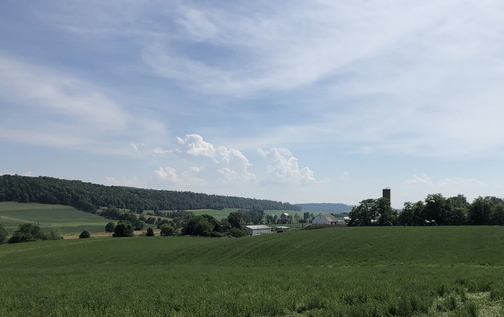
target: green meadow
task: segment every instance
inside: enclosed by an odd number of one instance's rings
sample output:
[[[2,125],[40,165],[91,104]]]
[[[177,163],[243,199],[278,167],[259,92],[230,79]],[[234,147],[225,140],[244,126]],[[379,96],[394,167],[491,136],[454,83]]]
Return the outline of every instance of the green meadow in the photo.
[[[35,242],[0,246],[0,299],[0,316],[489,316],[504,316],[504,227],[341,227],[316,230],[296,231],[235,239],[191,237],[163,237],[103,238]]]
[[[99,216],[81,211],[69,206],[32,203],[0,202],[0,222],[8,232],[12,234],[18,227],[21,223],[31,223],[40,224],[42,231],[47,233],[53,228],[59,228],[62,234],[77,234],[85,230],[92,232],[103,232],[108,220]]]

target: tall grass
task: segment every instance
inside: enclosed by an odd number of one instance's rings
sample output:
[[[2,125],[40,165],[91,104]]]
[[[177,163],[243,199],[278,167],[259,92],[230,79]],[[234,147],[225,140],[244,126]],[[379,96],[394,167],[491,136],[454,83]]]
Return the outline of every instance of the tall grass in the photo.
[[[368,230],[364,228],[344,228],[294,232],[238,239],[222,239],[183,237],[159,237],[92,239],[68,241],[51,241],[0,246],[0,299],[0,316],[442,316],[477,316],[487,303],[502,308],[504,277],[503,255],[495,251],[503,249],[498,236],[503,233],[502,227],[460,228],[456,230],[430,227],[427,231],[418,231],[414,228],[399,228],[380,230]],[[428,238],[412,238],[420,234],[429,234]],[[482,243],[487,244],[475,255]],[[462,248],[452,241],[460,240]]]

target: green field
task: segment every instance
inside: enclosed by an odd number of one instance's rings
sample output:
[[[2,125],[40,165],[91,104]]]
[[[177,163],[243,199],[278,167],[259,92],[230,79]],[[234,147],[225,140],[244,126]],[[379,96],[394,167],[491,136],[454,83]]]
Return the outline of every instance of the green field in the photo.
[[[69,206],[41,204],[34,203],[0,202],[0,222],[8,232],[12,234],[14,230],[18,229],[19,224],[26,223],[31,223],[40,224],[42,231],[47,233],[53,228],[59,228],[62,234],[77,234],[85,230],[92,232],[103,232],[108,220],[99,216],[81,211]]]
[[[327,229],[298,231],[234,239],[186,237],[146,237],[48,241],[0,246],[0,299],[0,316],[371,316],[504,316],[504,227],[341,227]]]
[[[208,209],[190,210],[188,211],[190,211],[197,215],[207,214],[210,215],[219,220],[223,218],[226,218],[229,214],[229,213],[238,211],[241,208],[225,208],[221,210]],[[264,213],[266,214],[270,214],[279,216],[283,213],[287,213],[291,215],[298,214],[299,214],[301,220],[302,218],[303,220],[303,211],[283,210],[265,210]],[[314,214],[318,216],[318,213]]]

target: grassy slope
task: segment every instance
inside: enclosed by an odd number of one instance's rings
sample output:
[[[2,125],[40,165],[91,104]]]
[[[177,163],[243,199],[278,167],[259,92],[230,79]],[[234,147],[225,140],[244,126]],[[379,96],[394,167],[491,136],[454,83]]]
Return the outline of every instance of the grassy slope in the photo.
[[[78,233],[85,229],[91,232],[103,232],[105,226],[108,221],[105,219],[96,215],[77,210],[73,207],[60,205],[52,205],[33,203],[0,202],[0,223],[11,233],[18,228],[18,225],[22,223],[40,223],[43,232],[49,232],[51,228],[59,228],[63,234]]]
[[[86,316],[278,316],[294,315],[333,316],[339,312],[344,316],[384,316],[390,313],[407,316],[465,316],[474,304],[482,316],[499,316],[503,311],[504,284],[503,227],[466,227],[376,228],[341,228],[292,232],[237,239],[220,239],[185,237],[169,237],[76,240],[72,241],[52,241],[0,246],[0,297],[4,302],[0,315],[19,316],[73,315]],[[452,312],[447,309],[450,298],[454,298],[456,305]]]

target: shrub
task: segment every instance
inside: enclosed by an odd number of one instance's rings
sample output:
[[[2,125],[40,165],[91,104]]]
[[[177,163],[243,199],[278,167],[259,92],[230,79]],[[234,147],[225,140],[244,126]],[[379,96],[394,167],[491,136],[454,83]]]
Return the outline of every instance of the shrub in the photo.
[[[86,230],[83,230],[79,236],[79,238],[83,239],[84,238],[89,238],[91,237],[90,233]]]
[[[32,224],[30,223],[27,223],[19,225],[19,229],[16,230],[8,241],[8,243],[14,243],[27,242],[39,240],[45,240],[46,238],[44,234],[40,231],[40,227]]]
[[[163,236],[171,236],[173,235],[175,231],[173,227],[170,225],[166,223],[161,226],[161,230],[160,235]]]
[[[64,238],[62,237],[59,229],[57,228],[52,228],[49,234],[47,235],[46,236],[47,240],[59,240]]]
[[[131,222],[127,221],[119,221],[119,222],[115,228],[114,232],[113,237],[131,237],[134,235],[134,231]]]
[[[153,236],[155,235],[154,230],[150,227],[147,228],[146,236]]]
[[[105,227],[105,231],[108,232],[114,232],[116,226],[115,223],[111,222],[109,222]]]
[[[210,235],[210,237],[222,237],[223,235],[222,233],[214,231],[214,233],[213,231]]]
[[[246,236],[246,231],[243,229],[233,228],[229,230],[228,235],[232,236],[233,237],[241,237]]]

